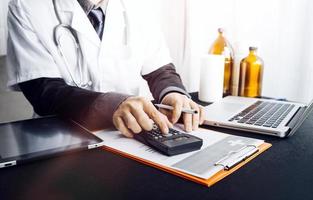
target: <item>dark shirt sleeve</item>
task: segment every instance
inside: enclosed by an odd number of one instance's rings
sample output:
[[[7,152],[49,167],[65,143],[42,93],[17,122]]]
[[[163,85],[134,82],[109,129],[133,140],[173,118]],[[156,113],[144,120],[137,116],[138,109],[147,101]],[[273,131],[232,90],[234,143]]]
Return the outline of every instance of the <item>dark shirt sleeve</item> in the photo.
[[[66,83],[63,79],[57,78],[40,78],[20,83],[19,85],[20,89],[28,100],[32,105],[36,114],[43,116],[52,115],[58,115],[69,118],[74,120],[91,130],[96,130],[113,126],[112,118],[115,111],[122,102],[131,96],[129,95],[113,92],[104,93],[96,92],[68,85]],[[177,73],[173,64],[168,64],[149,74],[142,77],[147,81],[151,91],[155,99],[160,102],[165,95],[171,92],[178,92],[189,96],[182,83],[180,77]]]
[[[91,130],[96,130],[113,126],[112,118],[113,114],[117,108],[129,95],[122,94],[113,92],[103,93],[91,91],[77,87],[67,85],[63,79],[57,78],[40,78],[24,82],[19,84],[20,89],[31,104],[37,114],[42,116],[51,115],[58,115],[73,119],[87,128]]]
[[[173,92],[177,92],[185,95],[189,97],[190,99],[190,96],[186,91],[184,86],[178,73],[176,72],[175,67],[172,63],[170,63],[148,74],[143,76],[143,77],[148,83],[151,92],[155,100],[159,103],[162,101],[163,97],[164,97],[169,93]]]

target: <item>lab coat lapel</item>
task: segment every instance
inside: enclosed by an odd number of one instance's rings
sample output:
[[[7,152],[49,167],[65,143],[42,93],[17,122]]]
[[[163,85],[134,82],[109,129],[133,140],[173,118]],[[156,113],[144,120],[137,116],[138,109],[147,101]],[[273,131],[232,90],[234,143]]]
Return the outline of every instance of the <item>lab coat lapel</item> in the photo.
[[[78,0],[57,0],[57,8],[59,12],[62,19],[62,22],[67,24],[71,26],[74,30],[78,32],[78,36],[80,34],[91,42],[98,47],[100,47],[101,41],[99,37],[94,29],[87,16],[77,1]]]
[[[105,50],[107,55],[112,53],[115,55],[120,53],[121,51],[120,47],[124,45],[125,41],[125,20],[123,14],[124,9],[119,0],[112,0],[107,3],[109,4],[108,5],[106,11],[106,18],[104,30],[102,40],[102,50]],[[110,49],[109,52],[106,50]]]

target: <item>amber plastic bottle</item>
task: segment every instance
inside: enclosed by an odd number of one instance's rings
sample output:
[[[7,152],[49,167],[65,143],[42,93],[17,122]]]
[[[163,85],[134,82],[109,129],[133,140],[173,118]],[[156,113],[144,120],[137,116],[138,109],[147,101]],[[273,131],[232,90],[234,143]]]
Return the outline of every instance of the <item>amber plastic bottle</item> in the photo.
[[[224,77],[224,81],[223,92],[224,96],[230,95],[231,94],[232,74],[234,57],[233,50],[230,44],[227,40],[223,35],[224,31],[222,28],[219,28],[218,31],[219,34],[217,39],[214,42],[209,51],[210,54],[223,55],[225,56],[225,62]]]
[[[255,47],[250,47],[249,50],[250,52],[248,56],[241,61],[240,66],[239,88],[238,92],[239,96],[252,97],[257,97],[261,96],[262,90],[262,82],[263,76],[264,64],[263,60],[259,57],[257,55],[257,48]]]

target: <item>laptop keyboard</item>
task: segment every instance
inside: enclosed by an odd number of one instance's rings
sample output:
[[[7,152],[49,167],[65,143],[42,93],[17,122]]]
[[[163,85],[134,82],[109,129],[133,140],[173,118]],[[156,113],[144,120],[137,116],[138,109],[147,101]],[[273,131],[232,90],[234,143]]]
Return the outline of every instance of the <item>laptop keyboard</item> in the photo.
[[[295,106],[296,105],[290,104],[277,103],[271,102],[261,101],[257,101],[257,102],[247,108],[235,116],[230,119],[229,120],[229,121],[244,124],[267,127],[277,128],[280,124]]]

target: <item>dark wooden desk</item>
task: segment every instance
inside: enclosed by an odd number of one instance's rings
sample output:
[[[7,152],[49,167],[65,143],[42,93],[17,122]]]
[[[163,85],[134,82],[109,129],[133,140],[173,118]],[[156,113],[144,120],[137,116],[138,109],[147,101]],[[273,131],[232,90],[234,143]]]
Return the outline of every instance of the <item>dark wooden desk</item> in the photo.
[[[0,199],[56,199],[60,200],[65,199],[127,199],[131,200],[142,199],[152,200],[157,199],[175,199],[198,200],[229,199],[233,200],[254,199],[308,200],[313,199],[313,115],[312,113],[293,137],[284,139],[213,128],[227,133],[263,139],[273,144],[272,148],[236,172],[210,188],[194,183],[123,157],[101,150],[86,151],[65,156],[31,163],[23,166],[14,167],[0,170]]]

